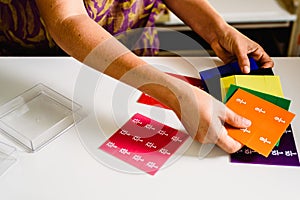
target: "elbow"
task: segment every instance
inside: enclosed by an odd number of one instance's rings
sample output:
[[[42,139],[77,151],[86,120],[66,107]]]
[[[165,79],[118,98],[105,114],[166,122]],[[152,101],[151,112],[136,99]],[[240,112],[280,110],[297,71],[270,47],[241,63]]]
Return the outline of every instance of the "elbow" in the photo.
[[[71,56],[75,57],[76,59],[80,60],[84,59],[86,53],[87,54],[90,50],[87,48],[76,48],[80,46],[82,46],[84,38],[84,33],[85,28],[84,28],[86,20],[90,20],[91,19],[87,16],[83,15],[72,15],[61,20],[51,21],[45,22],[47,30],[51,36],[58,46]]]

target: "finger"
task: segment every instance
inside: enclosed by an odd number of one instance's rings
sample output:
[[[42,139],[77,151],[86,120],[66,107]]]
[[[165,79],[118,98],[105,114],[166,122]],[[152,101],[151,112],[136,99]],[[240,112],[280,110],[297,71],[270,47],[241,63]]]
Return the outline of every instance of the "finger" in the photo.
[[[253,59],[259,62],[261,66],[259,67],[264,68],[272,68],[274,65],[274,63],[270,56],[260,47],[255,50],[250,54]]]
[[[264,55],[263,53],[263,55],[259,61],[261,64],[261,68],[272,68],[274,65],[274,63],[272,59],[265,53]]]
[[[228,135],[227,131],[223,125],[222,134],[219,135],[219,137],[217,143],[218,146],[228,153],[232,153],[236,152],[242,148],[244,146],[241,143],[235,140],[231,137]]]
[[[240,68],[242,72],[246,74],[250,73],[250,64],[248,56],[245,54],[241,55],[238,55],[237,57]]]
[[[250,72],[250,64],[248,56],[247,46],[246,48],[244,45],[241,45],[236,48],[237,53],[236,51],[236,55],[238,62],[238,63],[242,72],[246,74]]]
[[[224,121],[228,124],[234,127],[239,128],[245,128],[251,126],[251,121],[246,118],[241,116],[237,114],[227,107],[226,108],[226,113]]]

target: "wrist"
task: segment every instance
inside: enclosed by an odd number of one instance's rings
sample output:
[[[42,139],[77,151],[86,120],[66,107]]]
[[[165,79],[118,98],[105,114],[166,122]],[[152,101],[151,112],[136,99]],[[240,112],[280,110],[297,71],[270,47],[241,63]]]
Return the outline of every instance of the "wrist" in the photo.
[[[229,31],[230,27],[230,25],[222,19],[219,20],[214,22],[209,25],[209,28],[207,28],[207,32],[201,33],[201,34],[208,44],[212,45],[213,42],[217,41],[221,38],[224,38],[228,31]]]
[[[169,75],[163,73],[160,75],[158,74],[156,75],[160,77],[155,82],[148,84],[143,85],[137,89],[149,95],[165,105],[175,112],[175,113],[180,119],[181,109],[182,109],[181,105],[186,98],[188,98],[188,95],[192,93],[192,88],[193,86],[179,79]]]

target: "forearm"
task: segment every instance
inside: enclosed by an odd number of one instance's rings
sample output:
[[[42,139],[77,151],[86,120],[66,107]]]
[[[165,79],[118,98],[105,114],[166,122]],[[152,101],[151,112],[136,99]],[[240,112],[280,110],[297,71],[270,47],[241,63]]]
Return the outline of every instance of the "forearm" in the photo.
[[[210,44],[218,37],[218,33],[222,32],[226,29],[228,25],[212,6],[205,0],[164,0],[164,1],[169,9],[188,25],[198,34],[206,40]]]
[[[177,115],[180,119],[181,112],[181,108],[182,109],[180,105],[184,98],[191,95],[191,85],[179,79],[162,72],[148,64],[144,64],[136,67],[127,72],[122,75],[119,80],[128,84],[153,97],[159,101],[173,110]],[[117,67],[122,64],[122,59],[128,59],[129,55],[125,55],[120,59],[116,60],[111,66]],[[110,74],[109,70],[107,74]]]
[[[64,21],[66,22],[59,27],[63,27],[62,30],[56,29],[56,32],[52,35],[58,35],[60,44],[69,54],[93,68],[107,75],[123,82],[148,94],[157,99],[174,110],[175,112],[180,113],[180,107],[177,98],[183,93],[182,89],[187,86],[186,84],[156,69],[147,63],[127,49],[113,37],[109,35],[97,23],[95,27],[94,24],[91,20],[81,16],[76,16]],[[94,30],[91,32],[85,30],[87,30]]]
[[[71,56],[97,70],[138,89],[152,96],[171,108],[177,113],[180,109],[177,100],[177,96],[181,96],[182,91],[179,90],[187,84],[156,69],[149,65],[130,51],[129,49],[125,50],[124,46],[120,43],[100,26],[87,16],[87,14],[80,10],[71,14],[64,12],[60,13],[56,9],[52,11],[45,9],[41,5],[41,14],[51,35],[58,45],[67,52]],[[53,12],[58,12],[56,15],[52,15]],[[44,5],[43,1],[40,3]]]

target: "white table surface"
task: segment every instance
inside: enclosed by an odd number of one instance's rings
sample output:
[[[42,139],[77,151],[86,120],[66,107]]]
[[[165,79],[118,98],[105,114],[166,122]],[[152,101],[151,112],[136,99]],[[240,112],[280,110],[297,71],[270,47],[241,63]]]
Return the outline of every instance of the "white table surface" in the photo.
[[[280,0],[225,0],[227,1],[221,0],[207,0],[220,14],[228,23],[255,23],[286,22],[295,21],[297,17],[295,14],[290,13],[281,5]],[[170,21],[165,24],[172,25],[179,25],[184,23],[181,20],[172,13],[171,13],[170,17]]]
[[[200,145],[194,143],[189,150],[174,163],[162,169],[154,176],[143,174],[131,174],[112,169],[103,164],[92,154],[80,135],[93,133],[93,126],[89,127],[89,116],[75,127],[70,129],[36,153],[27,153],[18,147],[16,152],[17,162],[6,171],[0,178],[0,200],[42,200],[55,200],[110,199],[231,199],[299,199],[300,168],[294,167],[241,164],[234,164],[229,162],[229,156],[217,147],[206,157],[200,160],[197,155]],[[111,89],[119,83],[92,70],[88,70],[90,74],[101,79],[97,88],[96,93],[90,96],[79,89],[78,82],[83,88],[89,86],[92,81],[80,82],[81,70],[89,69],[71,58],[64,57],[54,58],[17,58],[1,57],[0,62],[0,105],[39,82],[43,83],[70,98],[74,97],[91,114],[98,113],[90,111],[87,98],[91,97],[102,100],[96,107],[100,111],[99,116],[103,123],[100,130],[107,132],[103,134],[111,135],[117,127],[115,119],[120,123],[127,121],[127,115],[136,112],[148,113],[153,112],[162,112],[170,117],[166,121],[172,126],[180,128],[180,124],[175,119],[173,113],[153,110],[149,106],[139,105],[134,101],[138,92],[129,87],[123,86],[118,89]],[[274,73],[280,76],[285,96],[292,100],[291,111],[298,114],[292,123],[296,144],[300,145],[300,89],[299,79],[300,71],[300,58],[274,58],[275,64]],[[148,62],[165,71],[174,72],[190,76],[198,77],[198,71],[221,64],[217,58],[188,58],[184,59],[156,57],[149,58],[145,57]],[[122,93],[122,89],[129,91],[129,98],[121,100],[128,106],[127,110],[119,111],[120,116],[112,118],[109,112],[114,105],[112,98],[120,97],[116,92]],[[7,138],[1,136],[0,140],[13,145]]]

